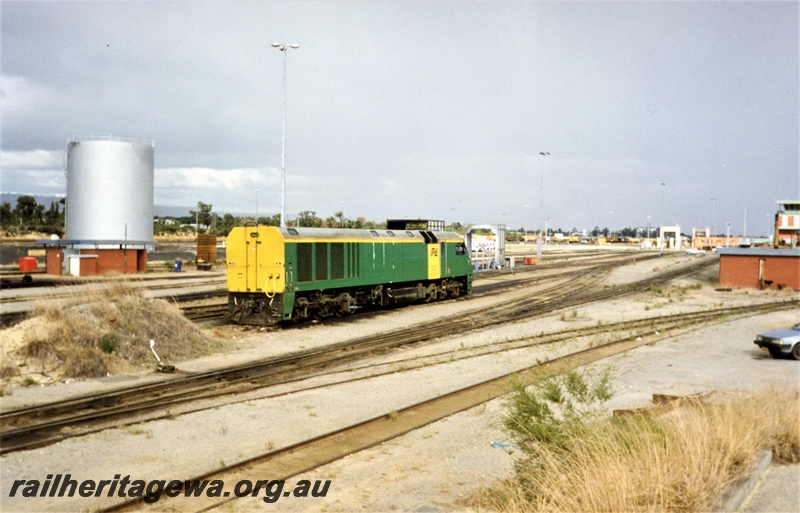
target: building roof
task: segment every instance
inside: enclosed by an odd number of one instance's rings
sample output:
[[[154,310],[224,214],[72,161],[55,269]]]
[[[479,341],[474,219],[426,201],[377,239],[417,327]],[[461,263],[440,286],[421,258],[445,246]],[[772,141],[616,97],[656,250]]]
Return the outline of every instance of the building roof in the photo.
[[[764,256],[779,257],[800,257],[800,249],[784,249],[762,248],[719,248],[715,251],[722,256],[745,256],[760,257]]]
[[[781,209],[786,210],[793,212],[800,210],[800,200],[779,200],[775,202],[777,203]]]

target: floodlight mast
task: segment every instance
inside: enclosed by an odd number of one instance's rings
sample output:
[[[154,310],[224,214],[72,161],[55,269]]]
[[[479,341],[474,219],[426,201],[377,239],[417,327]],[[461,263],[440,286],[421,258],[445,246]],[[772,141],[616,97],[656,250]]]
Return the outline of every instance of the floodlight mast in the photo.
[[[285,199],[285,157],[286,135],[286,113],[287,91],[287,48],[295,49],[300,48],[298,44],[291,44],[287,45],[275,42],[270,45],[283,53],[283,95],[282,118],[282,142],[281,165],[281,203],[280,226],[286,228]]]

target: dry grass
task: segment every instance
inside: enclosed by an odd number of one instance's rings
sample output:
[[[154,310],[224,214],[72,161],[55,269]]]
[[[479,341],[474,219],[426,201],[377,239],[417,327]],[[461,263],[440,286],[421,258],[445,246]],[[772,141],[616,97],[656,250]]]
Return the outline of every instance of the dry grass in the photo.
[[[77,295],[64,302],[39,304],[33,314],[33,323],[26,333],[23,345],[19,351],[21,356],[38,362],[44,372],[54,372],[66,377],[97,377],[134,367],[155,365],[155,359],[149,349],[149,339],[155,339],[156,349],[163,360],[172,361],[205,354],[220,346],[220,342],[199,330],[194,324],[184,318],[177,308],[165,300],[148,298],[122,277],[100,284],[94,292]]]
[[[557,447],[540,447],[520,460],[514,477],[481,494],[474,503],[479,509],[495,511],[545,511],[549,512],[642,511],[712,511],[725,486],[741,478],[760,448],[772,449],[777,462],[800,462],[800,393],[796,390],[765,390],[754,393],[725,393],[711,404],[683,408],[661,418],[610,418],[582,426],[573,432],[567,450]]]

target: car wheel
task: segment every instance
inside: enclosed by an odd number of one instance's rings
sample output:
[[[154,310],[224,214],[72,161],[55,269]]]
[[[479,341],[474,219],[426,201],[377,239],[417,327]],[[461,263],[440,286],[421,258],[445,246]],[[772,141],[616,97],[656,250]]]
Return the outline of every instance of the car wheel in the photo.
[[[775,347],[768,347],[768,351],[770,355],[774,358],[781,358],[782,356],[781,350]],[[800,346],[800,344],[797,345]]]
[[[800,360],[800,343],[796,343],[793,348],[791,353],[792,357],[796,360]]]

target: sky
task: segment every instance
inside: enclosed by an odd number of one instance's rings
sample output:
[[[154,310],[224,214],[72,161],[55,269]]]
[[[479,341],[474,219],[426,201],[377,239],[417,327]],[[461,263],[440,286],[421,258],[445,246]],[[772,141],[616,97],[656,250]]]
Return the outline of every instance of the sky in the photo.
[[[216,213],[273,215],[280,212],[284,83],[286,95],[285,137],[286,211],[288,220],[309,209],[326,218],[341,210],[348,219],[427,218],[463,223],[502,223],[513,229],[583,229],[679,225],[686,234],[694,227],[755,236],[768,233],[779,200],[800,200],[800,48],[798,2],[678,2],[400,1],[292,1],[50,2],[1,0],[0,5],[0,96],[2,103],[0,192],[44,195],[65,195],[64,150],[67,141],[100,135],[155,142],[154,204],[196,209],[198,201],[212,205]],[[300,45],[281,53],[273,42]]]

